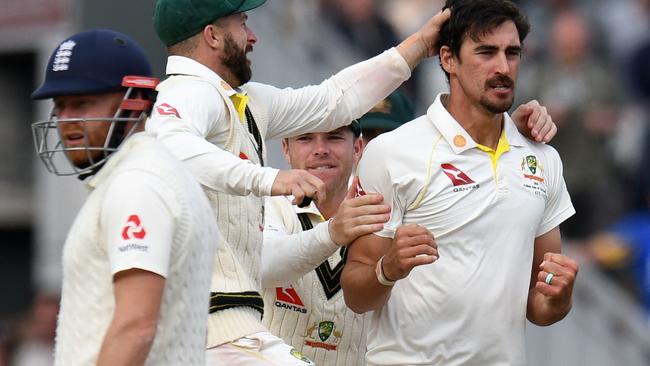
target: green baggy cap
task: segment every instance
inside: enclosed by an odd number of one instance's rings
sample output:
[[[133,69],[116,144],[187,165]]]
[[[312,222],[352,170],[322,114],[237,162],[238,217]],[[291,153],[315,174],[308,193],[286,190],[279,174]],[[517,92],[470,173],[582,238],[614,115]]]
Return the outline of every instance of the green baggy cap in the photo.
[[[395,91],[386,98],[380,102],[367,113],[358,120],[361,124],[362,130],[377,129],[386,131],[390,131],[415,118],[414,104],[404,94],[398,91]]]
[[[158,36],[166,46],[170,46],[182,41],[198,33],[207,25],[218,19],[229,15],[248,11],[264,4],[267,0],[158,0],[156,3],[153,18],[154,27]]]

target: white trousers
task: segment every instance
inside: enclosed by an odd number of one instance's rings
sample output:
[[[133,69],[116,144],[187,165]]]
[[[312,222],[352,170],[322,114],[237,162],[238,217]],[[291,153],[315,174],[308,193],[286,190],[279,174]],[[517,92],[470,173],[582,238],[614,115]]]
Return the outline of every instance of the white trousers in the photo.
[[[316,366],[313,362],[278,337],[266,331],[257,333],[238,339],[233,342],[227,343],[211,348],[206,351],[206,366],[246,366],[250,365],[261,366]]]

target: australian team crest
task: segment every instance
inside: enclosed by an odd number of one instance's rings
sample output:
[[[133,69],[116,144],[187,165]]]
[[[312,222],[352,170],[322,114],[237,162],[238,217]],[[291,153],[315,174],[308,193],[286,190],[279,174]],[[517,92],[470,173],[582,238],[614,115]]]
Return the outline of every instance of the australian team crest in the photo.
[[[343,335],[342,331],[338,330],[334,322],[332,321],[322,321],[317,325],[315,321],[306,331],[304,335],[305,339],[304,344],[311,347],[321,348],[328,350],[336,350],[341,338]],[[313,335],[317,330],[317,338]]]
[[[537,161],[536,156],[532,155],[529,155],[525,157],[525,162],[527,166],[527,167],[532,174],[535,174],[537,169]]]
[[[522,158],[521,164],[521,168],[524,178],[530,179],[539,182],[539,183],[544,182],[544,178],[541,176],[543,172],[543,166],[540,165],[535,155],[528,155]]]
[[[330,336],[331,335],[334,328],[334,323],[331,321],[325,321],[320,323],[318,327],[318,334],[321,341],[326,341]]]

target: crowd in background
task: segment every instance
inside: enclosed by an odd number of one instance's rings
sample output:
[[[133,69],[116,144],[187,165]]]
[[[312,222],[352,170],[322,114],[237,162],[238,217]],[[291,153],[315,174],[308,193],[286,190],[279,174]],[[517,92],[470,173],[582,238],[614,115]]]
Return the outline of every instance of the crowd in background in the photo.
[[[558,127],[558,134],[551,143],[560,153],[564,166],[564,176],[577,214],[561,226],[566,244],[583,250],[596,264],[628,290],[644,306],[650,320],[650,0],[519,0],[533,27],[525,44],[524,61],[520,74],[515,105],[534,98],[546,106]],[[296,86],[319,82],[341,68],[374,55],[394,45],[419,27],[443,5],[441,0],[284,0],[272,1],[252,14],[249,23],[258,35],[268,39],[257,46],[251,56],[255,67],[254,80],[281,86]],[[51,365],[50,352],[53,342],[58,300],[46,295],[37,296],[32,309],[0,333],[10,335],[0,340],[0,365]],[[419,114],[426,110],[436,94],[448,88],[435,58],[422,64],[401,90],[414,100]]]

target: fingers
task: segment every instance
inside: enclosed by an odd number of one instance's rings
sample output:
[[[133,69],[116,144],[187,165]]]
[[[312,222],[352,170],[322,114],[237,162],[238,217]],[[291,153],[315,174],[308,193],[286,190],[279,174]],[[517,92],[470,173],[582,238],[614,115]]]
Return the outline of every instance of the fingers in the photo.
[[[290,191],[285,194],[290,194],[294,196],[294,200],[291,202],[295,205],[301,204],[306,196],[316,200],[325,200],[325,190],[324,183],[317,177],[303,170],[292,170],[287,172],[289,175],[286,180]]]
[[[438,249],[433,236],[427,229],[418,225],[406,225],[397,229],[390,251],[384,257],[384,270],[387,277],[395,279],[401,279],[407,276],[415,266],[430,264],[436,261],[439,257]]]
[[[552,265],[556,264],[561,266],[571,271],[575,274],[579,271],[579,267],[577,263],[572,259],[562,254],[557,253],[548,252],[544,254],[544,260],[540,265],[540,269],[544,270],[547,265]]]
[[[435,27],[439,30],[450,18],[451,14],[451,9],[449,8],[445,8],[447,9],[442,10],[435,15],[433,17],[433,23]]]
[[[353,197],[349,197],[341,204],[350,207],[360,207],[370,205],[375,205],[379,204],[383,202],[383,196],[380,194],[374,194],[370,193],[372,194],[367,194],[363,196]]]
[[[536,289],[541,293],[547,296],[555,298],[560,297],[565,295],[570,296],[576,276],[578,272],[578,264],[573,260],[559,253],[545,253],[544,260],[540,265],[540,270],[537,275]]]
[[[546,143],[550,142],[556,134],[557,132],[557,127],[553,121],[551,119],[549,115],[550,125],[548,132],[544,133],[545,132],[540,132],[540,136],[542,136],[542,140],[545,144]]]

